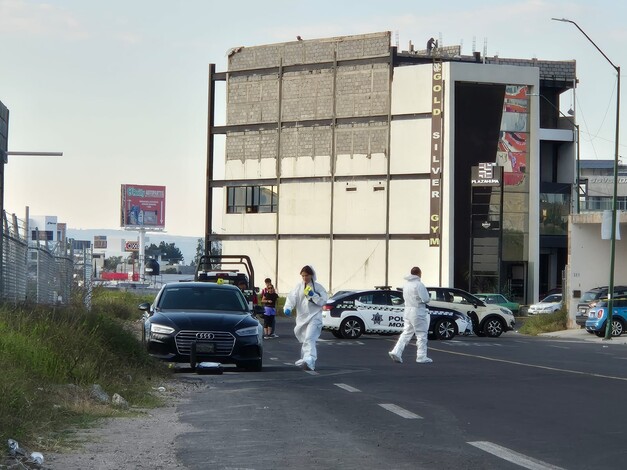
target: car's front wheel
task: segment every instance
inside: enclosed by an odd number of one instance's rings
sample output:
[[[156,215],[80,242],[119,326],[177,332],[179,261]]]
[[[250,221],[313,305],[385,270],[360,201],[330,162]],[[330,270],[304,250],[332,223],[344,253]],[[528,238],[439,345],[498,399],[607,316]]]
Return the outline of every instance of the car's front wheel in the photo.
[[[333,335],[335,337],[339,339],[343,339],[343,337],[340,331],[336,330],[331,330],[331,332]]]
[[[457,329],[456,324],[453,320],[447,319],[442,319],[437,322],[434,327],[434,335],[435,339],[442,340],[449,340],[453,338],[457,333]]]
[[[365,325],[360,318],[350,317],[345,319],[341,322],[340,331],[342,338],[347,339],[356,339],[360,337],[364,332]]]
[[[503,333],[504,329],[503,322],[499,319],[494,317],[488,319],[484,324],[482,329],[484,334],[489,337],[499,337]]]

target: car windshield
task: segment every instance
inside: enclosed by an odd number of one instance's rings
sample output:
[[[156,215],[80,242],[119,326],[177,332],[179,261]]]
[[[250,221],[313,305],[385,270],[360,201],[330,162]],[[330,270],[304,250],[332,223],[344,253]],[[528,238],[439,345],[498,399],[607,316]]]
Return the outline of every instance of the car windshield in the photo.
[[[240,290],[216,288],[208,284],[205,286],[179,286],[166,288],[160,297],[157,307],[163,310],[215,310],[239,312],[248,311],[248,305]]]
[[[601,293],[598,291],[588,291],[583,294],[580,300],[580,302],[589,302],[594,300],[600,297]]]
[[[343,297],[350,294],[355,291],[349,290],[340,290],[328,298],[331,299],[337,299],[341,297]]]
[[[503,297],[504,296],[499,295],[475,295],[478,297],[486,303],[492,304],[503,303],[508,301]]]
[[[558,294],[553,294],[544,298],[541,302],[542,303],[554,303],[559,302],[562,300],[562,296]]]

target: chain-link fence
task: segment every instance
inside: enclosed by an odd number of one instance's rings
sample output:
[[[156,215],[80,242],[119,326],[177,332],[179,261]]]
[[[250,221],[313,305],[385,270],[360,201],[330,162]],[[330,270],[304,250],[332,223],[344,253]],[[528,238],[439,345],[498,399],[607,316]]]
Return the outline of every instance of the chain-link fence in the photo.
[[[91,275],[92,255],[91,250],[84,250],[75,258],[72,247],[66,242],[29,241],[27,223],[13,215],[9,217],[4,212],[3,217],[4,230],[2,240],[2,275],[0,279],[0,300],[11,302],[22,302],[26,301],[43,304],[69,304],[74,286],[83,287],[87,298],[91,298]]]
[[[25,236],[25,226],[24,222],[13,215],[9,219],[4,212],[2,219],[2,223],[4,224],[2,254],[2,266],[0,292],[3,300],[14,302],[24,301],[26,299],[27,257],[28,245]]]

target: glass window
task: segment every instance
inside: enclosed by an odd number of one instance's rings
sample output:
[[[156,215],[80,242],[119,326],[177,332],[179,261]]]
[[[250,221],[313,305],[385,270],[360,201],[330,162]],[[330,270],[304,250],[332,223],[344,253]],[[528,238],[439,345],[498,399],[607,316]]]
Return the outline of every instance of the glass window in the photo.
[[[562,194],[542,193],[540,196],[540,235],[567,235],[567,224],[570,205],[570,196],[567,194]]]
[[[277,213],[278,200],[275,186],[241,186],[237,187],[227,187],[227,204],[226,213]]]

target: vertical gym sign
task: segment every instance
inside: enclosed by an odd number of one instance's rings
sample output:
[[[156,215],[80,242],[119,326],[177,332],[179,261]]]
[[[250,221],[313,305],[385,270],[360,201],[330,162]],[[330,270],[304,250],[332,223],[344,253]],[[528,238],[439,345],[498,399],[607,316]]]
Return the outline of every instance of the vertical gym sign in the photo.
[[[441,180],[442,168],[441,164],[442,158],[442,138],[443,118],[442,114],[443,106],[443,93],[442,62],[434,62],[432,70],[432,110],[431,133],[430,164],[430,220],[429,243],[429,247],[439,247],[441,238]]]

